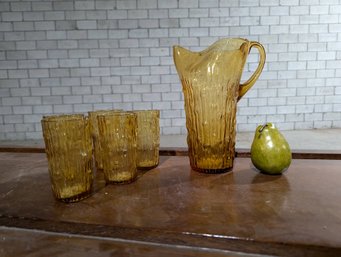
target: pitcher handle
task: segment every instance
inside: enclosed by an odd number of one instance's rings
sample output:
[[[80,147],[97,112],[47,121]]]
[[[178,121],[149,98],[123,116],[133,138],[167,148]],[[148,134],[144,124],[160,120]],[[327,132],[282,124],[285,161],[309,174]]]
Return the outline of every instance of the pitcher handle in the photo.
[[[266,57],[266,55],[264,47],[259,43],[255,41],[251,41],[249,45],[249,53],[252,47],[256,47],[258,49],[260,56],[260,60],[257,68],[251,77],[244,83],[239,85],[239,92],[238,101],[242,98],[249,89],[254,85],[261,73],[263,69],[265,63]]]

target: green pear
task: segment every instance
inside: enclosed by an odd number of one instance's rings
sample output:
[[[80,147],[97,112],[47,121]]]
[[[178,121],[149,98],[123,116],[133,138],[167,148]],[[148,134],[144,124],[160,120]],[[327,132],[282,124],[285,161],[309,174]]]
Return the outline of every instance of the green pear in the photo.
[[[267,123],[264,125],[260,125],[257,127],[251,148],[251,158],[253,165],[263,173],[276,175],[281,173],[288,168],[291,163],[292,156],[290,148],[288,143],[284,137],[275,126],[271,123]]]

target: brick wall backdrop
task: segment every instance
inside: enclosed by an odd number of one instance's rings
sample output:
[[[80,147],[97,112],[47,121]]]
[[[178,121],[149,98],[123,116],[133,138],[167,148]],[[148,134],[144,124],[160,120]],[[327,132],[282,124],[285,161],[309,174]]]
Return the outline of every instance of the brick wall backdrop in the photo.
[[[261,42],[266,47],[267,59],[265,68],[258,82],[239,103],[238,116],[238,131],[254,131],[256,125],[268,121],[274,122],[282,129],[303,129],[341,127],[341,0],[335,0],[177,0],[54,1],[8,1],[0,0],[0,140],[41,138],[40,120],[42,115],[91,111],[97,109],[117,108],[132,109],[160,109],[162,134],[186,134],[181,86],[172,60],[172,45],[179,44],[193,50],[202,50],[218,39],[224,37],[242,37]],[[243,81],[248,78],[257,65],[258,55],[251,51],[243,76]]]

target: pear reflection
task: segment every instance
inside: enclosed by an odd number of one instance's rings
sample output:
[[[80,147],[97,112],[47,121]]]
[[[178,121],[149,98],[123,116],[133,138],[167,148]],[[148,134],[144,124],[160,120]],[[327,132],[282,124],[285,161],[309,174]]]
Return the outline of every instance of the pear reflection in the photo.
[[[258,220],[260,221],[264,220],[264,222],[279,221],[284,218],[283,216],[283,209],[287,208],[287,204],[289,196],[290,190],[290,185],[285,175],[266,175],[259,172],[252,180],[252,184],[250,188],[250,196],[249,201],[250,210],[253,214],[258,216]]]
[[[254,234],[254,229],[250,226],[243,226],[243,217],[242,213],[243,209],[240,203],[243,202],[243,197],[238,189],[241,185],[235,182],[236,174],[232,172],[221,174],[207,174],[199,173],[195,171],[190,171],[189,184],[187,188],[186,201],[182,199],[181,201],[183,205],[182,208],[185,215],[179,216],[177,222],[182,225],[182,230],[187,228],[191,231],[186,232],[204,233],[212,236],[217,235],[232,236],[236,235],[246,237]]]

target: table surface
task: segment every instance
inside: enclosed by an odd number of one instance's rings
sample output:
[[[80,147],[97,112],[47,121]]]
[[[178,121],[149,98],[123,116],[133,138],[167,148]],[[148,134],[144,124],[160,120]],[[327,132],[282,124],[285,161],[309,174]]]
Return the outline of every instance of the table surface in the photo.
[[[341,256],[341,160],[294,159],[288,170],[282,176],[273,176],[261,174],[253,167],[249,158],[235,158],[233,172],[222,174],[203,174],[190,170],[188,156],[161,156],[159,166],[152,170],[140,173],[136,182],[126,185],[105,185],[102,173],[96,174],[92,196],[78,203],[66,204],[55,200],[51,192],[46,158],[44,153],[27,153],[1,152],[0,157],[0,238],[0,256],[38,256],[42,253],[52,256],[87,256],[93,256],[94,252],[100,256],[110,256],[115,253],[121,256],[240,256],[240,252],[254,256],[258,254],[282,256]]]

